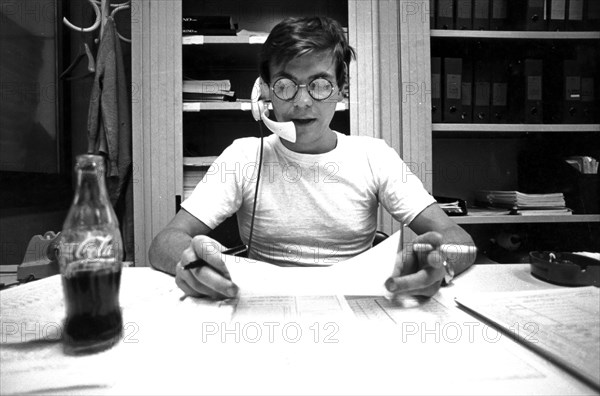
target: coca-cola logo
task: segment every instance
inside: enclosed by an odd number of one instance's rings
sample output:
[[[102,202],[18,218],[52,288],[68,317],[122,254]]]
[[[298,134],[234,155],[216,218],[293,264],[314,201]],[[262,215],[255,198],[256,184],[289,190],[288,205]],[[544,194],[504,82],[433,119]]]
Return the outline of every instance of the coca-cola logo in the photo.
[[[114,256],[113,241],[113,237],[109,235],[107,236],[92,236],[87,238],[82,242],[80,243],[75,251],[74,257],[77,259],[85,259],[106,258]]]
[[[82,242],[67,242],[63,240],[59,245],[57,251],[59,257],[68,260],[92,260],[102,258],[113,258],[116,254],[114,246],[113,236],[109,235],[97,235],[86,237]]]

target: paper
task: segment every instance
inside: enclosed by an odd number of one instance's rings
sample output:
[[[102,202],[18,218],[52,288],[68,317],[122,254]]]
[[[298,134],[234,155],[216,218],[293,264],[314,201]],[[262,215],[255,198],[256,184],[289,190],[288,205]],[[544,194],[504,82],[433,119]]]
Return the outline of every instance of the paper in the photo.
[[[493,322],[522,342],[547,356],[563,366],[571,370],[573,374],[583,377],[600,390],[600,289],[591,286],[589,287],[545,290],[541,291],[513,292],[474,294],[455,298],[459,304]]]
[[[376,246],[355,257],[328,267],[281,267],[256,260],[226,255],[223,258],[234,283],[240,288],[240,295],[371,295],[385,296],[389,294],[383,284],[392,273],[398,251],[401,231],[398,231]]]

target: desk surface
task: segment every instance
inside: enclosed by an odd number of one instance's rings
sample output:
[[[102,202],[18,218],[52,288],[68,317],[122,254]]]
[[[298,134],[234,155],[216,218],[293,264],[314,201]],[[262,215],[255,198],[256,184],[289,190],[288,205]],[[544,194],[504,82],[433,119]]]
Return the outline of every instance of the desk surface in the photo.
[[[56,276],[0,292],[1,349],[0,393],[115,394],[473,394],[598,394],[595,390],[559,367],[462,311],[455,304],[454,297],[460,293],[530,290],[560,288],[531,277],[528,265],[475,265],[425,304],[408,305],[395,324],[377,320],[359,320],[334,312],[310,312],[311,298],[292,301],[306,307],[302,317],[286,315],[271,317],[236,315],[244,311],[227,302],[212,302],[182,297],[172,277],[146,268],[128,268],[123,271],[121,295],[125,326],[122,342],[106,352],[80,357],[64,356],[58,337],[64,310],[60,278]]]

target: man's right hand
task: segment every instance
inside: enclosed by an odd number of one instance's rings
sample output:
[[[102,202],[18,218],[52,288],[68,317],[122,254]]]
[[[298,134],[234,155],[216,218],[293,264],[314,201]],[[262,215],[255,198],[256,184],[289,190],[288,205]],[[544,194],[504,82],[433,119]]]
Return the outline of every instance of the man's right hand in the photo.
[[[237,297],[238,292],[238,287],[232,282],[231,277],[223,261],[221,252],[227,249],[216,241],[204,235],[198,235],[193,238],[189,247],[183,251],[181,258],[176,267],[176,284],[188,295],[194,297],[208,297],[220,299]],[[204,260],[208,265],[187,269],[183,269],[187,265],[199,259]]]

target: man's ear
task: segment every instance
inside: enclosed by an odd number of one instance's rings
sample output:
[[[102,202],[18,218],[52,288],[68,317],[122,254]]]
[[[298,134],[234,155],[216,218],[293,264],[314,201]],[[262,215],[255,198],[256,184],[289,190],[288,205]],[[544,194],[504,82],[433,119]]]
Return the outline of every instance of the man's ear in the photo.
[[[343,66],[344,70],[343,71],[345,79],[344,80],[344,84],[340,87],[339,88],[339,93],[342,99],[343,99],[343,97],[347,96],[349,87],[349,73],[348,66],[344,61]]]
[[[260,77],[259,76],[260,90],[260,99],[270,101],[271,99],[271,90],[269,89],[269,85]]]

